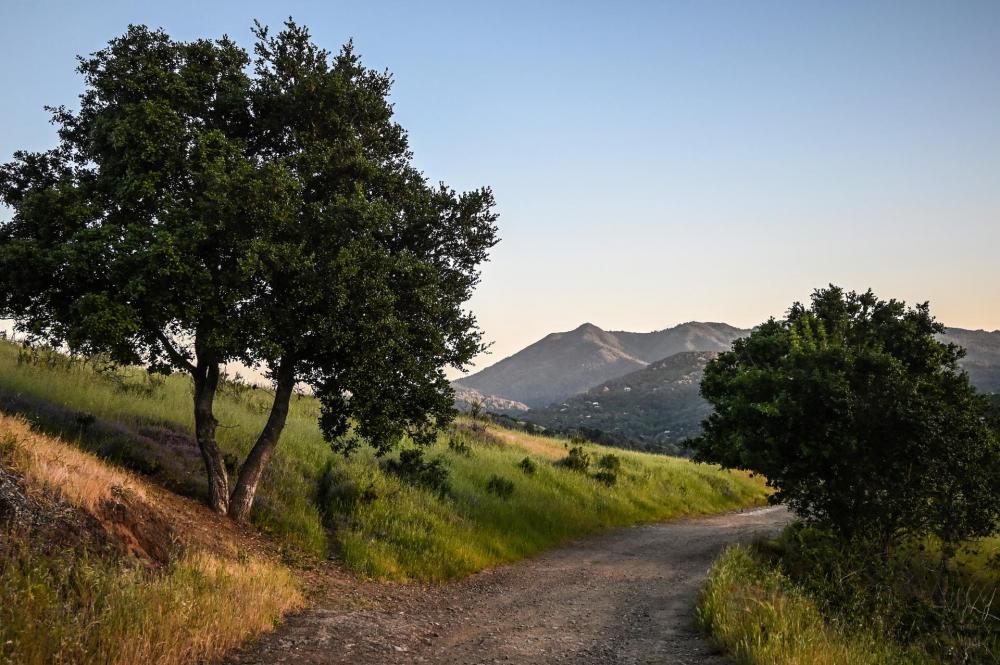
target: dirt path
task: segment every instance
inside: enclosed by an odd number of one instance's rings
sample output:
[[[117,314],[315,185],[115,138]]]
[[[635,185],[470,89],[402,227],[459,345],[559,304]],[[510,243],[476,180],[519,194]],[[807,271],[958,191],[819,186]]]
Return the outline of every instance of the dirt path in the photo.
[[[781,507],[618,530],[553,550],[534,559],[476,574],[459,582],[437,586],[365,584],[346,593],[331,593],[329,601],[291,619],[261,642],[229,661],[244,664],[303,663],[571,663],[575,664],[724,663],[696,631],[692,616],[698,589],[711,562],[723,546],[775,530],[788,521],[787,513]]]

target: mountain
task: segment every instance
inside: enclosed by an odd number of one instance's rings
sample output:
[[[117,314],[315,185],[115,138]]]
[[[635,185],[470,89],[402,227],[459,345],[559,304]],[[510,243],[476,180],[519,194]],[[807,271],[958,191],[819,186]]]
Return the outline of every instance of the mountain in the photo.
[[[532,408],[546,407],[604,382],[644,368],[668,356],[687,351],[720,351],[729,348],[732,341],[748,332],[723,323],[688,322],[668,329],[647,333],[604,330],[588,322],[571,331],[550,334],[537,342],[483,370],[453,382],[456,388],[473,389],[486,396],[493,396],[521,402]]]
[[[700,422],[712,411],[707,402],[700,397],[699,386],[705,365],[717,352],[680,352],[624,376],[607,381],[556,404],[522,413],[518,418],[557,431],[568,432],[579,431],[612,444],[626,443],[650,450],[677,452],[676,443],[700,433]],[[960,364],[968,373],[973,384],[982,392],[1000,393],[1000,331],[970,330],[949,327],[941,339],[965,347],[967,354]],[[993,399],[994,413],[1000,413],[1000,394]],[[692,344],[705,344],[702,338],[695,338]],[[1000,422],[1000,416],[994,415],[995,421]],[[648,344],[648,337],[639,339]],[[624,334],[616,333],[620,340]]]
[[[585,392],[544,408],[532,410],[520,417],[530,422],[558,431],[597,430],[611,440],[625,440],[645,449],[677,453],[677,443],[700,433],[700,422],[710,413],[711,408],[698,392],[705,365],[718,353],[689,351],[674,354],[627,375],[607,381]]]
[[[942,341],[952,342],[964,347],[967,353],[965,358],[959,363],[969,374],[971,382],[982,392],[989,392],[1000,393],[1000,331],[969,330],[957,328],[947,328],[945,334],[941,336]]]

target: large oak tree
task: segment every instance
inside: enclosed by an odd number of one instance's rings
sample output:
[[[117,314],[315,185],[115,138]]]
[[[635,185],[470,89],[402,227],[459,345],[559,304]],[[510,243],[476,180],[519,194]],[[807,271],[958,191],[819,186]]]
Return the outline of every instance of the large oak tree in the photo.
[[[846,539],[869,538],[885,548],[901,535],[934,533],[950,548],[960,541],[996,532],[1000,508],[995,498],[1000,486],[1000,444],[985,420],[986,404],[957,365],[964,350],[936,339],[945,328],[931,316],[927,303],[912,308],[897,300],[879,300],[871,291],[856,294],[833,286],[815,291],[809,305],[793,304],[784,320],[768,320],[707,365],[700,392],[715,407],[695,445],[698,458],[761,473],[776,491],[772,499],[786,503],[806,520],[830,527]]]
[[[464,307],[479,278],[479,267],[496,241],[494,202],[489,188],[459,194],[443,184],[434,187],[413,166],[406,133],[393,119],[389,74],[365,68],[349,43],[334,55],[313,44],[308,31],[289,20],[277,35],[257,24],[253,58],[228,38],[179,42],[160,31],[136,25],[78,65],[86,86],[77,110],[50,108],[61,139],[54,149],[41,153],[20,152],[0,170],[0,199],[14,210],[10,221],[0,225],[0,317],[13,318],[21,331],[79,352],[109,354],[120,363],[142,363],[155,371],[186,371],[193,377],[195,434],[206,467],[210,506],[237,519],[247,519],[259,480],[281,434],[295,385],[307,383],[320,400],[324,435],[344,446],[349,425],[381,451],[389,448],[405,433],[424,443],[452,416],[452,396],[443,368],[465,364],[483,348],[475,319]],[[242,464],[232,489],[216,440],[213,404],[225,363],[236,361],[264,368],[274,383],[274,400],[266,423]]]

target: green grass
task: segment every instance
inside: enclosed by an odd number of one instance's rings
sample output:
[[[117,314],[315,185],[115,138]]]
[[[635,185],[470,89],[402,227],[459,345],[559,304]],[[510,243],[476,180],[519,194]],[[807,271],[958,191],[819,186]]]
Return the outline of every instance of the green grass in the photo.
[[[697,610],[698,625],[740,665],[897,665],[934,662],[921,655],[884,639],[878,629],[876,617],[871,617],[867,628],[840,625],[823,616],[818,603],[775,568],[765,562],[748,547],[735,546],[726,550],[714,564],[702,591]]]
[[[1000,552],[1000,537],[966,544],[943,579],[940,568],[940,547],[930,539],[908,540],[896,544],[889,559],[871,555],[871,544],[839,542],[830,532],[794,523],[776,538],[758,541],[753,547],[730,547],[715,563],[704,586],[698,608],[698,623],[717,643],[743,664],[856,663],[879,665],[886,663],[1000,663],[1000,621],[992,609],[998,585],[997,557]]]
[[[288,423],[259,490],[252,522],[295,547],[320,556],[332,552],[354,570],[372,578],[431,580],[456,577],[502,562],[515,560],[594,531],[612,527],[729,510],[764,503],[766,492],[760,480],[680,459],[587,445],[593,460],[612,451],[623,459],[616,484],[608,487],[591,476],[553,464],[566,453],[563,441],[492,429],[489,437],[470,436],[470,455],[449,449],[447,432],[425,453],[429,459],[443,458],[451,473],[452,492],[445,498],[381,471],[371,449],[363,449],[347,460],[333,454],[317,428],[318,404],[312,397],[293,398]],[[0,391],[48,401],[82,413],[137,428],[153,424],[188,433],[192,431],[191,381],[187,376],[173,375],[160,385],[150,385],[142,370],[130,369],[123,383],[97,375],[90,366],[67,366],[63,360],[18,363],[18,346],[0,341]],[[229,388],[217,399],[218,441],[224,452],[243,458],[265,420],[270,397],[268,391]],[[486,490],[493,475],[513,481],[514,493],[505,499]],[[528,475],[518,466],[527,455],[537,463],[537,471]],[[200,483],[200,469],[194,468],[187,482]]]

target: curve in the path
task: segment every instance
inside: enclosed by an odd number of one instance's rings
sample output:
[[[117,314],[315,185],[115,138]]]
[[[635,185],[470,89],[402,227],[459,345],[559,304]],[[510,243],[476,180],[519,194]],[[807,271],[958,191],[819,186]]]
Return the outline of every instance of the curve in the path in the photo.
[[[313,664],[354,663],[447,663],[702,664],[727,662],[708,645],[693,624],[693,611],[699,588],[712,561],[724,546],[778,530],[789,518],[783,508],[766,509],[617,530],[547,552],[537,558],[489,570],[448,585],[370,585],[346,608],[335,600],[290,618],[281,628],[232,661],[247,664],[298,663]]]

